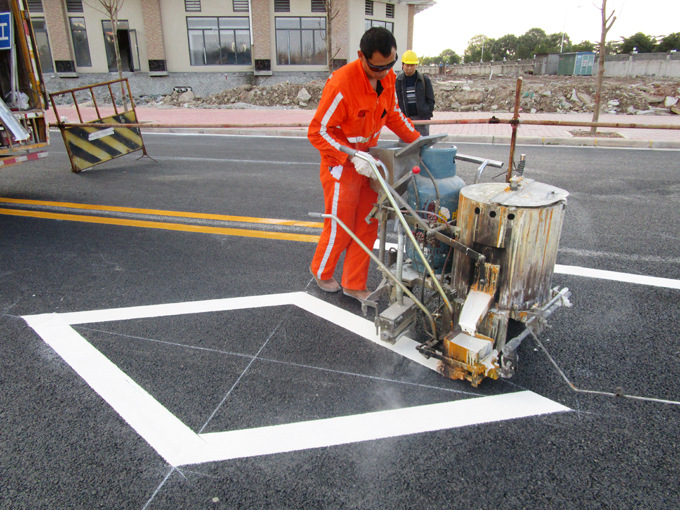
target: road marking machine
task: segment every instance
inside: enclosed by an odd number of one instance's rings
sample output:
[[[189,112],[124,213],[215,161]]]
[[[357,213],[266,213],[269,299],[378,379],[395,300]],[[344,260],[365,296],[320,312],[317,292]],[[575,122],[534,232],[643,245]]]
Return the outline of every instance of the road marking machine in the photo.
[[[460,154],[455,146],[439,142],[447,135],[434,135],[421,138],[412,144],[374,147],[369,151],[379,164],[366,157],[374,173],[374,183],[379,191],[377,203],[365,221],[379,221],[378,255],[365,245],[334,215],[323,214],[318,216],[332,219],[366,250],[382,272],[382,282],[361,306],[365,316],[371,308],[382,341],[394,343],[404,334],[419,342],[417,350],[426,357],[439,359],[439,371],[448,378],[469,380],[475,388],[485,378],[512,377],[517,367],[517,350],[523,339],[530,334],[538,335],[546,325],[546,320],[559,306],[570,306],[568,288],[553,288],[551,284],[568,194],[565,190],[524,177],[525,155],[502,182],[479,182],[486,167],[502,168],[504,163]],[[466,185],[456,173],[456,160],[479,164],[474,184]],[[508,340],[508,331],[521,330],[520,334]]]

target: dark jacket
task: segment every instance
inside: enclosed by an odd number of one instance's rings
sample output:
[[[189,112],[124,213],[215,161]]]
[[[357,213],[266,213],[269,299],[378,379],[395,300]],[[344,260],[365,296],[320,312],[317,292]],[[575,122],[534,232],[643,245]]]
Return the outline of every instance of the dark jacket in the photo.
[[[416,103],[418,114],[416,120],[426,120],[432,118],[435,105],[435,98],[433,88],[429,77],[416,71]],[[402,72],[396,77],[395,87],[400,109],[406,114],[407,112],[407,106],[405,80],[406,75]]]

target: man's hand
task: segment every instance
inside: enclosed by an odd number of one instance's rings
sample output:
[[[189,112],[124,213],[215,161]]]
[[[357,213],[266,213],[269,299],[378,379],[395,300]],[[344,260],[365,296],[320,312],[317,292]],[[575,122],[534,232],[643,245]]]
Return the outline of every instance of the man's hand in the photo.
[[[365,159],[367,159],[371,162],[377,167],[379,163],[368,153],[360,151],[357,151],[356,155],[351,158],[352,163],[359,174],[373,179],[375,175],[370,163]]]

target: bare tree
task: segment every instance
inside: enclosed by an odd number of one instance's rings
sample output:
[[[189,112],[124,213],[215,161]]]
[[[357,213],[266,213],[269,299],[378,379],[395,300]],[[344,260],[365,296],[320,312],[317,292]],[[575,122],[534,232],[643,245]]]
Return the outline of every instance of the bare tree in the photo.
[[[125,0],[96,0],[96,5],[87,4],[94,9],[106,15],[111,23],[112,41],[114,49],[115,58],[118,75],[121,80],[123,79],[122,63],[118,41],[118,15],[124,4]],[[121,94],[126,110],[127,108],[127,98],[123,83],[121,81]]]
[[[601,37],[599,46],[598,67],[595,101],[592,122],[597,123],[599,119],[601,100],[603,81],[605,69],[606,40],[606,36],[616,19],[613,11],[607,16],[606,9],[606,0],[602,0],[601,19]],[[597,134],[597,127],[593,126],[590,132],[591,136]]]
[[[333,49],[333,20],[339,15],[341,0],[324,0],[324,4],[326,13],[326,55],[329,72],[333,72],[333,61],[340,51],[340,49]]]

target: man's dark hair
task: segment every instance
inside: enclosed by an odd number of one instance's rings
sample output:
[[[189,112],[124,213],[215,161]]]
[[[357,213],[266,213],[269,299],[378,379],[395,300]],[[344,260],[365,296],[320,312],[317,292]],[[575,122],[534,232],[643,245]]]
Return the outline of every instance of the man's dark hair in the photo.
[[[373,27],[366,31],[360,40],[360,50],[367,59],[370,59],[373,55],[375,51],[379,51],[384,57],[390,57],[393,47],[396,51],[397,47],[396,39],[393,34],[387,29],[383,27]]]

